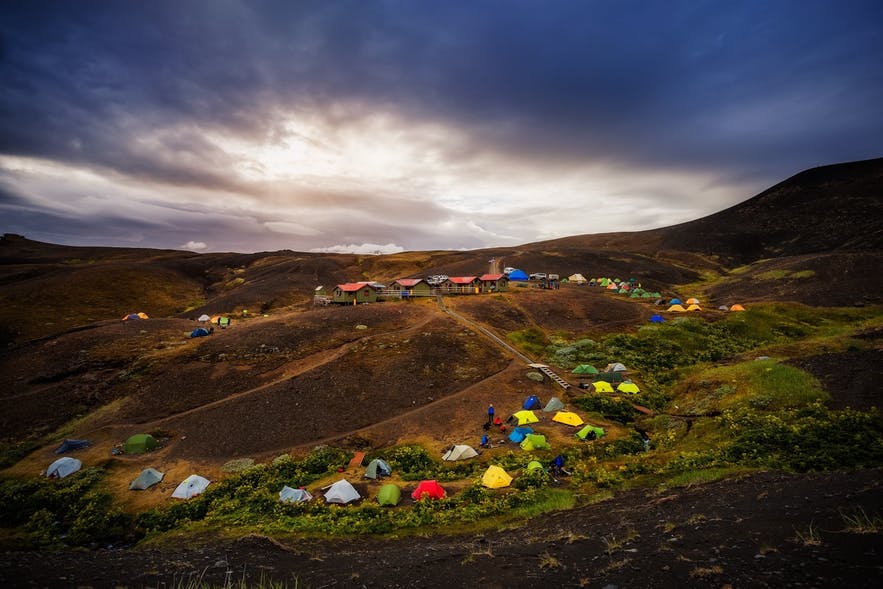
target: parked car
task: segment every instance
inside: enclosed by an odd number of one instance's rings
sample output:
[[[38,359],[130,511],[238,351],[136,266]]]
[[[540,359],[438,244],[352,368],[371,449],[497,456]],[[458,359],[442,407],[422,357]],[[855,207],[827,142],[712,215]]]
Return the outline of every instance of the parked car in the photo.
[[[503,270],[503,274],[508,275],[512,272],[515,271],[515,268],[511,267],[505,267]]]
[[[545,273],[533,273],[529,275],[530,280],[542,280],[547,278],[547,274]]]

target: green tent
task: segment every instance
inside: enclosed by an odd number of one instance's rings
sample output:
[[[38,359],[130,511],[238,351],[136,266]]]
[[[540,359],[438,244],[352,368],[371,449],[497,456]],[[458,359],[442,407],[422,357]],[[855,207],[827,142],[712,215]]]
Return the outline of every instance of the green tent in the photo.
[[[606,433],[604,429],[600,427],[591,425],[587,425],[577,432],[575,436],[583,440],[588,439],[590,432],[594,432],[596,439],[603,437]]]
[[[382,486],[377,495],[377,500],[380,505],[388,505],[395,506],[401,501],[401,489],[395,484],[389,483]]]
[[[544,435],[536,434],[527,434],[525,438],[521,443],[521,448],[527,451],[531,451],[537,449],[549,449],[551,448],[550,444],[546,441],[546,437]]]
[[[609,383],[616,384],[623,382],[624,378],[621,372],[614,372],[601,372],[596,375],[595,381],[604,381]]]
[[[129,490],[145,490],[161,481],[165,474],[153,468],[147,468],[142,471],[139,476],[130,483]]]
[[[542,464],[538,461],[534,460],[529,462],[526,468],[528,472],[539,469],[543,471],[543,467]]]
[[[586,374],[584,375],[598,374],[598,369],[591,365],[587,364],[579,364],[572,372],[572,374]]]
[[[157,441],[149,434],[137,434],[132,436],[125,442],[124,449],[125,453],[130,454],[141,454],[158,447]]]
[[[387,462],[381,459],[374,459],[369,463],[364,476],[371,479],[377,479],[378,477],[389,476],[391,475],[391,468]]]

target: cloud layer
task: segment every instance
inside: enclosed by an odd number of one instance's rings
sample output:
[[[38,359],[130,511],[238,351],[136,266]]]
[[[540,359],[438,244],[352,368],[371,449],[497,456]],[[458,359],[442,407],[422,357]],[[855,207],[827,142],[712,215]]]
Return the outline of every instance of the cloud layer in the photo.
[[[199,251],[287,249],[325,251],[451,249],[506,245],[580,233],[642,229],[684,221],[727,207],[802,169],[821,164],[883,155],[883,73],[878,56],[883,54],[883,4],[876,2],[825,3],[577,2],[213,2],[91,3],[73,9],[66,3],[19,3],[0,7],[0,229],[60,243],[177,247]]]

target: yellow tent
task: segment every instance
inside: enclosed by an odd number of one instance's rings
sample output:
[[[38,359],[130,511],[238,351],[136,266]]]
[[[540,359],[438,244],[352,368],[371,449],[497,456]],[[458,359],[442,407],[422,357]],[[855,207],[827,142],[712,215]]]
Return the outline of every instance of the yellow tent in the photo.
[[[495,465],[490,465],[482,477],[482,484],[486,487],[494,489],[499,488],[506,487],[510,485],[512,481],[512,477],[506,473],[507,472],[500,467]]]
[[[597,381],[592,383],[595,389],[595,392],[602,393],[610,393],[614,392],[611,384],[605,381]]]
[[[730,307],[730,311],[745,311],[745,308],[740,304],[735,304]]]
[[[583,424],[583,420],[575,413],[571,412],[560,411],[553,417],[553,421],[566,424],[566,425],[577,426]]]
[[[515,413],[514,412],[514,416],[518,421],[519,426],[528,424],[533,423],[537,423],[539,420],[533,412],[529,410],[522,410]]]
[[[697,304],[691,304],[687,307],[686,311],[702,311],[701,307]]]
[[[669,312],[686,312],[686,310],[682,305],[678,304],[675,304],[670,306],[667,310]]]
[[[685,302],[689,305],[693,305],[694,304],[698,305],[700,301],[696,298],[690,298]]]
[[[621,392],[628,393],[639,393],[639,388],[635,383],[627,382],[623,382],[618,385],[617,390]]]
[[[220,324],[219,323],[221,317],[220,315],[211,316],[210,323],[216,324]]]

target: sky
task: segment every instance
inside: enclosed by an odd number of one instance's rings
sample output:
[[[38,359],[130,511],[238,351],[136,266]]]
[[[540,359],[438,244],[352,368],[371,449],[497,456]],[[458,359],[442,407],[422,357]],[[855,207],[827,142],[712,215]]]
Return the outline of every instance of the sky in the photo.
[[[578,234],[640,230],[676,224],[727,208],[802,170],[820,165],[883,156],[883,1],[531,0],[102,1],[54,2],[0,2],[0,230],[52,243],[246,252],[281,250],[371,253],[508,246]]]

